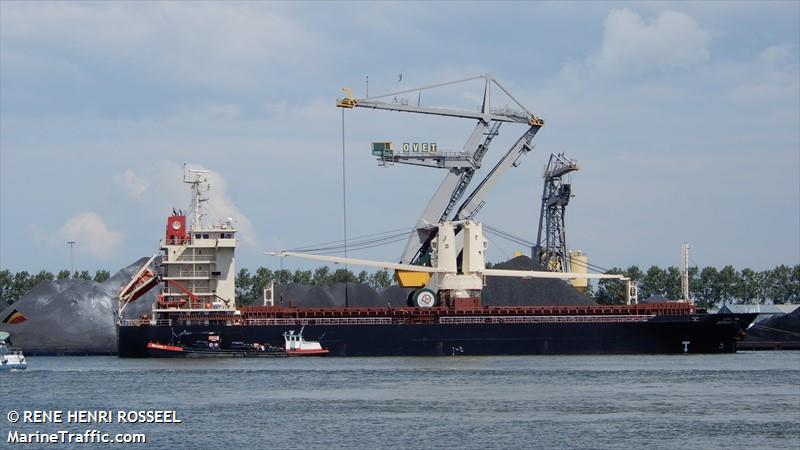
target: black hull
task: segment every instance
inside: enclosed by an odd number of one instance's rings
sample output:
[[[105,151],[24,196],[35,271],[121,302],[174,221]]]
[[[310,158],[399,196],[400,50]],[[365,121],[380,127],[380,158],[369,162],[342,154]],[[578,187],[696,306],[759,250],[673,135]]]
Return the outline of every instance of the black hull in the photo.
[[[319,340],[323,347],[330,350],[330,356],[423,356],[466,355],[603,354],[669,354],[692,353],[733,353],[756,314],[692,314],[676,316],[657,316],[642,322],[605,323],[599,322],[575,323],[499,323],[437,324],[326,325],[306,324],[303,334],[308,340]],[[296,325],[251,325],[245,326],[199,325],[151,326],[119,326],[118,353],[119,357],[148,357],[147,342],[154,341],[167,343],[182,332],[187,336],[213,333],[219,335],[223,344],[235,341],[258,342],[274,345],[283,345],[283,332],[301,329]]]

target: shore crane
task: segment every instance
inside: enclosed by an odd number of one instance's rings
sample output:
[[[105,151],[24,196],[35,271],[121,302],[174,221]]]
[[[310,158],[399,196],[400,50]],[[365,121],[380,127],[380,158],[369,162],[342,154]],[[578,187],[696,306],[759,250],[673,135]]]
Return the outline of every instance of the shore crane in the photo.
[[[473,219],[484,205],[487,193],[509,168],[518,166],[520,158],[533,149],[531,141],[544,123],[542,119],[534,115],[518,101],[492,75],[481,75],[474,77],[358,99],[354,98],[349,88],[344,88],[345,97],[337,99],[336,106],[343,108],[365,108],[432,115],[473,120],[477,122],[459,154],[443,154],[433,151],[410,154],[404,152],[396,153],[388,143],[373,143],[373,153],[383,164],[392,163],[409,164],[446,169],[447,173],[425,208],[400,258],[400,264],[423,266],[429,266],[431,262],[431,244],[439,229],[438,224],[447,221],[464,221]],[[483,95],[480,110],[467,110],[439,107],[423,106],[421,101],[423,92],[438,88],[476,81],[483,80]],[[527,124],[527,129],[459,206],[459,202],[464,196],[490,145],[503,123]],[[493,107],[492,100],[493,89],[498,89],[510,99],[514,107]],[[402,97],[407,94],[417,94],[417,104],[411,104]]]
[[[533,259],[548,270],[556,272],[571,272],[570,258],[567,249],[565,231],[565,210],[572,196],[571,183],[566,177],[573,172],[579,170],[577,162],[561,154],[551,154],[543,176],[544,184],[541,205],[537,243],[533,251]]]

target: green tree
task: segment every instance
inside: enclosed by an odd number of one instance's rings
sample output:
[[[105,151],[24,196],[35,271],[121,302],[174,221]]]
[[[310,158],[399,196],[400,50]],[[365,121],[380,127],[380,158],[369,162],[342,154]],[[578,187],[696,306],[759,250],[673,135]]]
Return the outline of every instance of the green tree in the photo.
[[[314,271],[312,281],[313,285],[318,286],[323,286],[331,284],[331,277],[330,268],[327,266],[319,267]]]
[[[668,299],[673,300],[681,299],[682,295],[681,288],[681,272],[677,267],[671,266],[666,269],[664,283],[664,294]]]
[[[274,272],[275,282],[279,284],[288,284],[292,282],[293,276],[291,271],[285,269],[281,269]]]
[[[105,270],[97,270],[93,280],[96,282],[101,283],[109,279],[110,277],[110,272]]]
[[[716,281],[717,283],[717,288],[723,304],[735,302],[736,296],[736,287],[738,274],[732,265],[727,265],[720,270]]]
[[[341,268],[336,270],[333,274],[331,278],[333,283],[357,282],[358,280],[356,276],[348,269]]]
[[[70,271],[66,270],[60,270],[56,277],[57,280],[62,280],[69,279],[71,274],[70,275]]]
[[[790,277],[789,292],[787,296],[788,303],[794,303],[792,304],[800,303],[800,264],[793,266]]]
[[[367,284],[369,280],[369,274],[367,271],[363,270],[358,274],[357,279],[357,281],[362,284]]]
[[[238,304],[248,304],[252,303],[250,296],[252,289],[252,277],[248,269],[242,267],[237,274],[235,281],[235,293]]]
[[[792,302],[793,298],[792,294],[794,289],[792,287],[792,269],[785,265],[781,265],[774,268],[773,271],[768,290],[769,292],[769,296],[775,304],[783,304]],[[797,300],[795,296],[794,300]]]
[[[13,276],[8,268],[0,271],[0,300],[1,300],[9,304],[16,300],[15,298],[12,298],[13,288]]]
[[[12,283],[11,294],[12,301],[18,300],[22,297],[34,287],[35,279],[26,271],[22,271],[14,274]]]
[[[712,308],[721,301],[721,295],[717,281],[719,274],[717,269],[709,266],[702,269],[699,275],[699,285],[694,292],[695,294],[697,305],[704,308]]]
[[[759,277],[751,268],[745,268],[739,273],[734,286],[734,295],[738,302],[747,304],[758,303],[759,291],[758,282],[759,284]]]
[[[625,272],[632,282],[639,283],[643,280],[644,274],[638,266],[634,265],[628,268]]]
[[[764,304],[768,302],[769,296],[769,292],[770,282],[772,278],[772,270],[765,270],[760,272],[756,273],[756,302],[759,304]]]
[[[77,279],[84,280],[88,281],[93,279],[92,278],[88,270],[84,270],[80,272],[75,271],[74,278]]]
[[[312,281],[313,273],[309,270],[303,271],[296,269],[292,277],[293,284],[294,283],[306,285],[311,285]]]
[[[378,270],[370,276],[368,284],[372,287],[376,289],[380,289],[387,288],[392,285],[392,278],[387,270]]]
[[[651,266],[647,271],[640,285],[640,299],[645,299],[655,295],[663,295],[666,293],[667,281],[667,272],[656,266]]]
[[[41,270],[40,272],[36,274],[33,278],[32,286],[35,286],[44,281],[51,281],[54,279],[54,275],[50,272],[45,270]]]
[[[601,279],[598,283],[597,292],[595,296],[597,303],[602,304],[624,304],[626,301],[626,291],[627,283],[621,280],[613,279]],[[605,272],[607,274],[625,274],[625,272],[618,268],[613,268]]]

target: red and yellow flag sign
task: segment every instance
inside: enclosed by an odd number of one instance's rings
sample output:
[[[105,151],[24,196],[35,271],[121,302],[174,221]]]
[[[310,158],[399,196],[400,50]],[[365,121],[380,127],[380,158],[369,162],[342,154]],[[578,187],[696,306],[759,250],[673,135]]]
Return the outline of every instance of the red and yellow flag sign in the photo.
[[[15,324],[22,323],[28,319],[21,313],[15,309],[10,313],[10,314],[3,319],[3,323],[11,324]]]

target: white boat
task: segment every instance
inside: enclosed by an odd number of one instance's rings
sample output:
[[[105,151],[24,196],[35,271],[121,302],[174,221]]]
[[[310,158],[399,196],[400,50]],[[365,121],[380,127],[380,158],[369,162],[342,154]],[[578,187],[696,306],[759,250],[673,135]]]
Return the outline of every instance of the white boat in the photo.
[[[308,341],[303,338],[302,334],[304,326],[297,335],[293,329],[283,334],[285,341],[285,351],[288,356],[323,356],[329,353],[329,349],[324,349],[318,341]]]
[[[9,337],[9,333],[0,331],[0,371],[11,370],[23,370],[27,368],[27,362],[21,350],[14,350],[10,349],[6,342]]]

